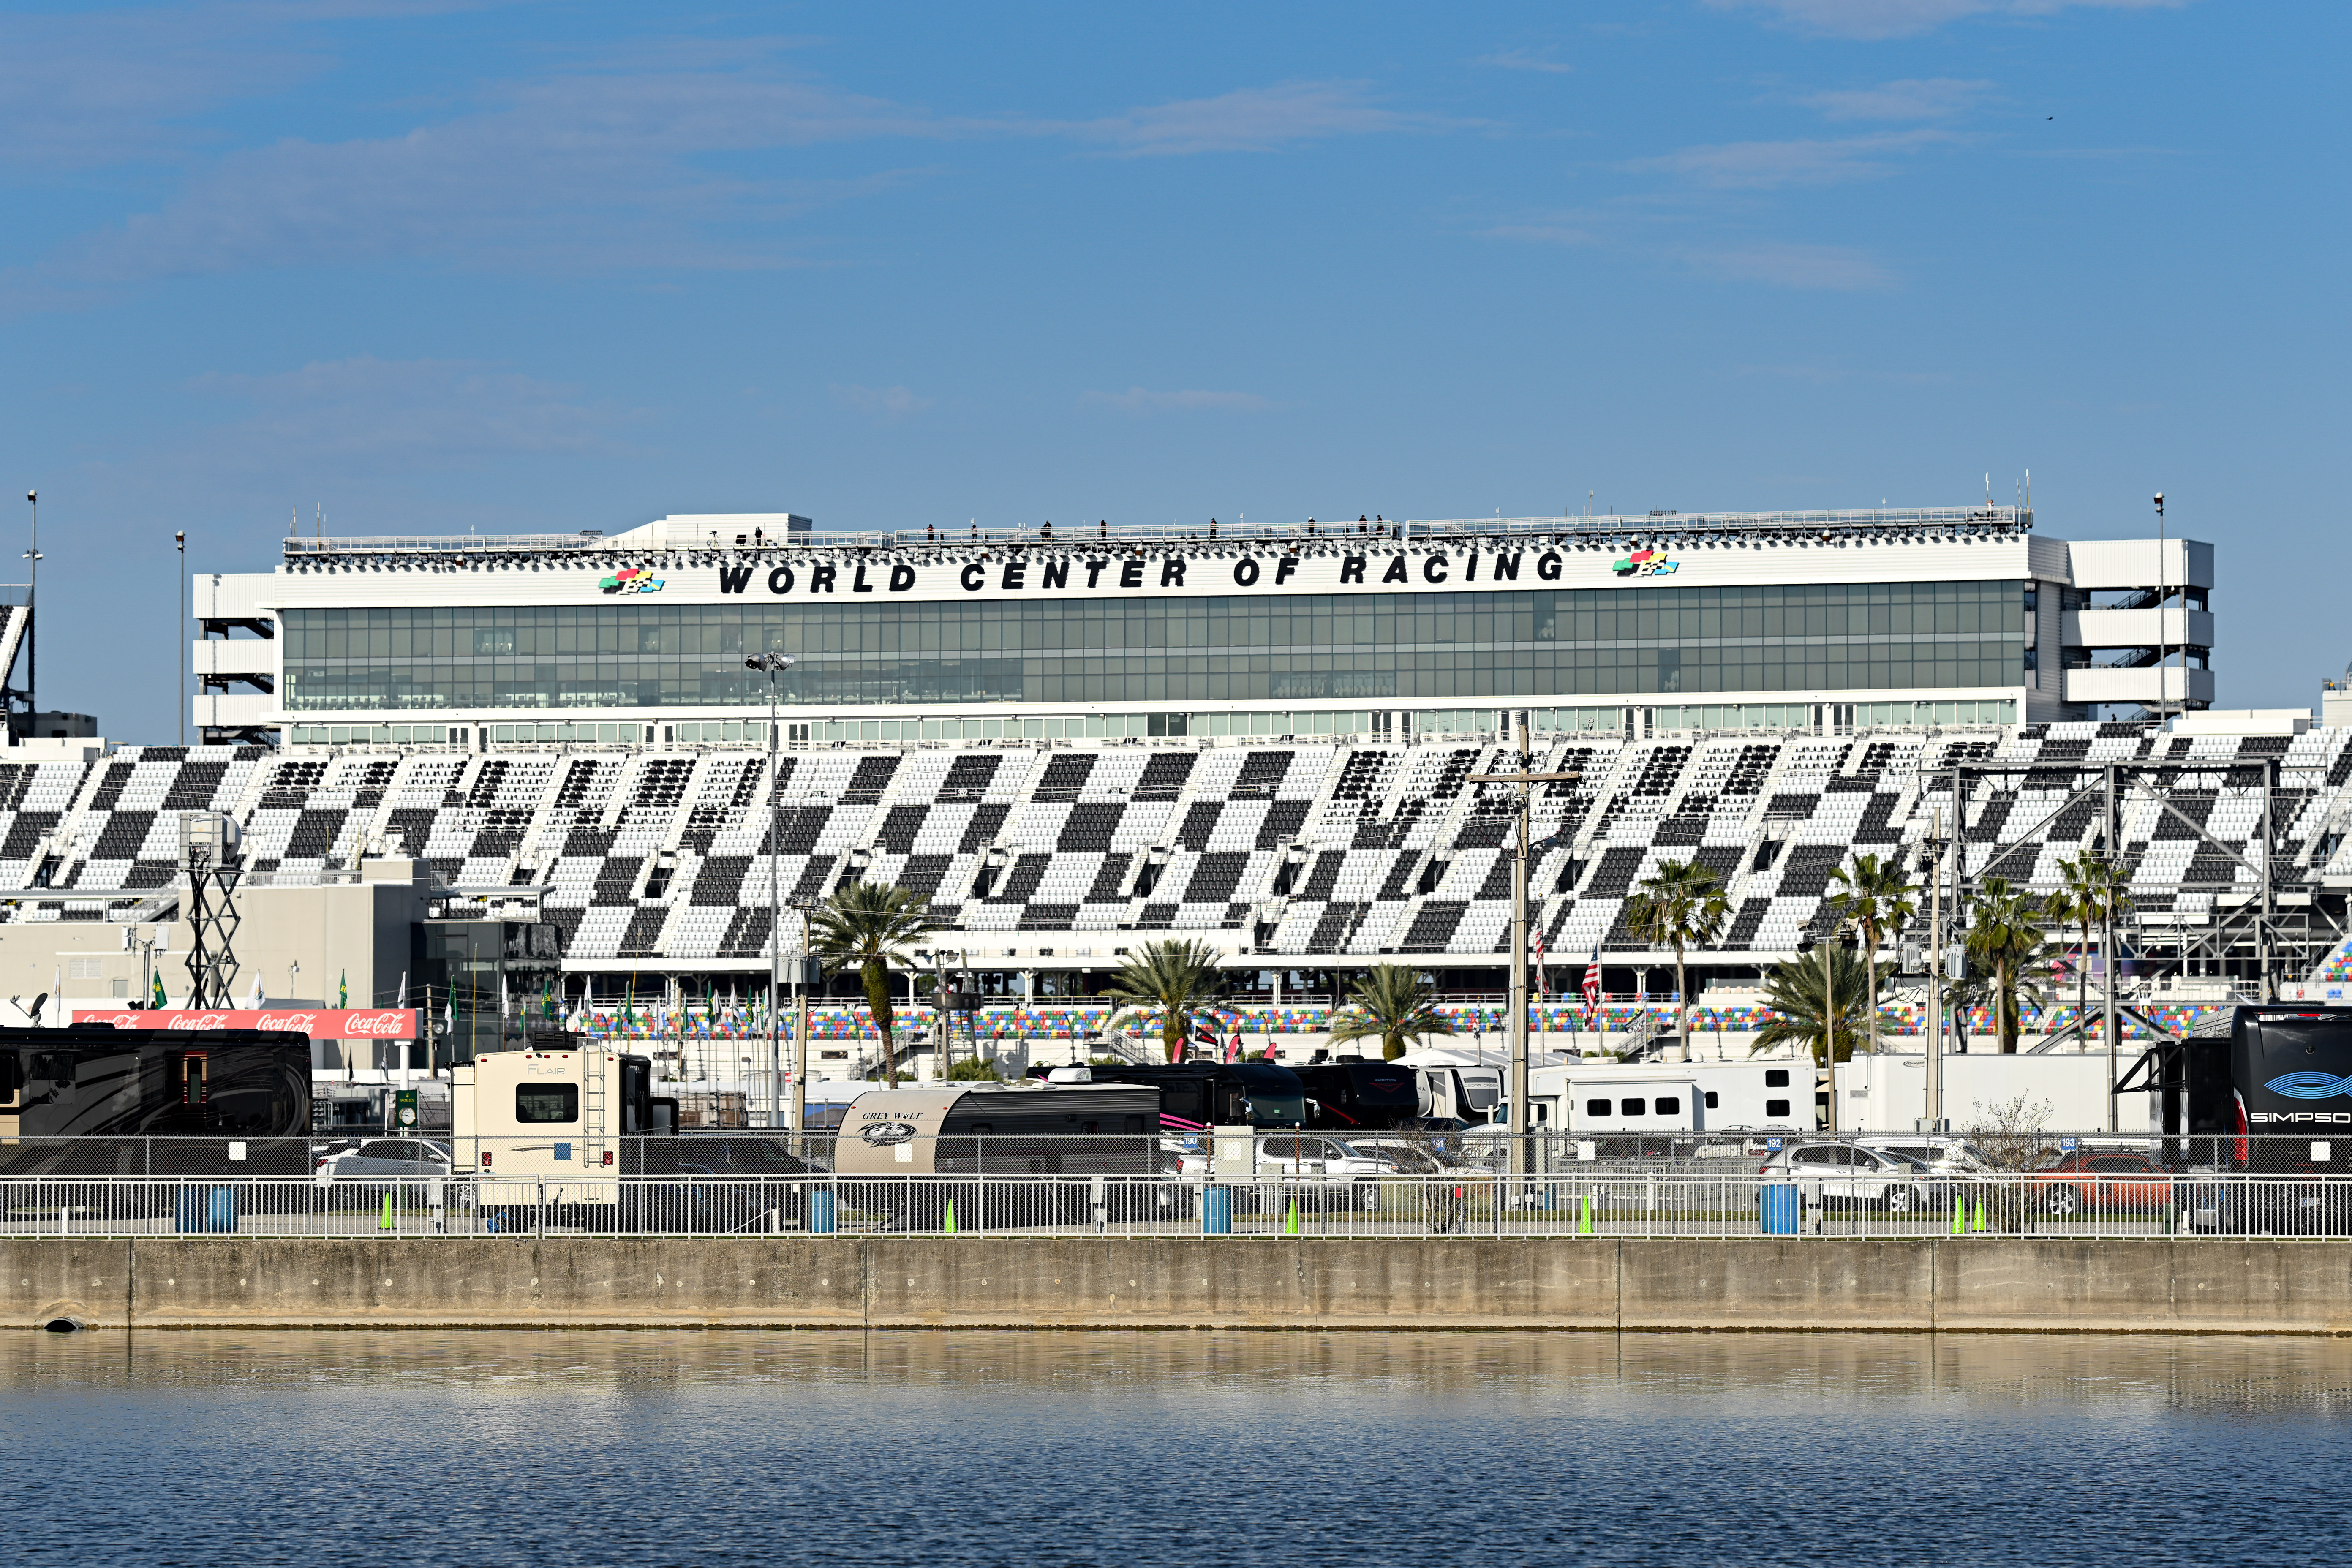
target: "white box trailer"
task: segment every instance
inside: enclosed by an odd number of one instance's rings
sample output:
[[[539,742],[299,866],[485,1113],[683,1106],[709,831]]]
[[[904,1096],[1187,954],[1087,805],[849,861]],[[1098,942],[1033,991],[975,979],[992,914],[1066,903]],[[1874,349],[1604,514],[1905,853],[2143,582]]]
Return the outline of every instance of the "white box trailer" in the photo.
[[[1942,1057],[1942,1116],[1960,1131],[2001,1121],[2021,1131],[2028,1127],[2054,1131],[2100,1131],[2108,1126],[2110,1058],[2103,1052],[2031,1054],[1973,1051]],[[1864,1054],[1839,1066],[1838,1121],[1841,1131],[1912,1131],[1927,1113],[1925,1054]],[[2127,1095],[2116,1101],[2120,1131],[2147,1131],[2157,1095]],[[2133,1043],[2118,1055],[2115,1068],[2118,1074],[2137,1059],[2141,1047]]]
[[[1562,1131],[1576,1136],[1748,1131],[1778,1133],[1812,1129],[1811,1086],[1816,1069],[1804,1058],[1748,1060],[1651,1063],[1575,1062],[1530,1069],[1529,1081],[1534,1132]]]

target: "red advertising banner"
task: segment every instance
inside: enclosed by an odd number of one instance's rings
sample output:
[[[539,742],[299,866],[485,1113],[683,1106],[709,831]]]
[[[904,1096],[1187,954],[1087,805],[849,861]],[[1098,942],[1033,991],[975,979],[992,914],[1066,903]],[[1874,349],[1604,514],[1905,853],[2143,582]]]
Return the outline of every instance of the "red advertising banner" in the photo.
[[[418,1012],[415,1009],[266,1009],[255,1010],[99,1009],[75,1008],[71,1022],[107,1024],[118,1028],[195,1032],[236,1028],[297,1032],[320,1039],[413,1040],[418,1037]]]

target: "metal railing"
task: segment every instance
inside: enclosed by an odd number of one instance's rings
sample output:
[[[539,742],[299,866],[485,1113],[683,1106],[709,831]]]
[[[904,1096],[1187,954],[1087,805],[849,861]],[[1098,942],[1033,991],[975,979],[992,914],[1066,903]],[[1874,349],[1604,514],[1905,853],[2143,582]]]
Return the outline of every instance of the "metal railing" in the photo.
[[[1311,1173],[1238,1178],[1140,1176],[725,1176],[435,1177],[346,1183],[279,1176],[0,1176],[0,1236],[110,1237],[235,1235],[257,1237],[842,1235],[1392,1237],[1469,1236],[1528,1238],[1791,1238],[2352,1237],[2352,1178],[2187,1177],[2109,1184],[2025,1178],[1945,1178],[1906,1184],[1677,1175],[1341,1176]]]

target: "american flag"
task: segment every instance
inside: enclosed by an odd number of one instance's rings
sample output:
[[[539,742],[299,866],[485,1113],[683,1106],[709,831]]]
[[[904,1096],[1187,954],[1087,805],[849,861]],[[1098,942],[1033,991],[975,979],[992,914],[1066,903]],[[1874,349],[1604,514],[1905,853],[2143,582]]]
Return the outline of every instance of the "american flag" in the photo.
[[[1539,930],[1534,934],[1532,942],[1536,988],[1539,1003],[1548,996],[1545,975],[1545,941]]]
[[[1582,978],[1581,988],[1585,1002],[1586,1023],[1589,1027],[1600,1004],[1601,986],[1601,972],[1596,948]]]

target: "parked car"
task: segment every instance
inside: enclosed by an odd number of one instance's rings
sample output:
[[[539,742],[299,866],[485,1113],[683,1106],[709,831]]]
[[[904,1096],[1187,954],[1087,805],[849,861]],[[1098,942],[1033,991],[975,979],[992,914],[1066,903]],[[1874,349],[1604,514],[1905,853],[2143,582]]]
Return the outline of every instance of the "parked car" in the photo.
[[[446,1179],[452,1172],[452,1156],[447,1146],[423,1139],[391,1137],[366,1140],[348,1148],[319,1157],[317,1177],[321,1184],[351,1182],[383,1183]]]
[[[2047,1215],[2063,1217],[2079,1215],[2110,1215],[2121,1213],[2159,1213],[2170,1207],[2173,1176],[2145,1153],[2110,1150],[2073,1152],[2031,1175],[2037,1185],[2037,1206]]]
[[[1769,1155],[1758,1168],[1759,1176],[1803,1184],[1819,1183],[1824,1207],[1876,1207],[1891,1214],[1922,1213],[1950,1201],[1949,1186],[1934,1181],[1927,1168],[1911,1159],[1858,1144],[1822,1141],[1791,1141],[1786,1147]]]
[[[1864,1135],[1855,1140],[1862,1146],[1901,1157],[1939,1173],[1970,1173],[1989,1171],[1995,1168],[1984,1153],[1967,1139],[1954,1136],[1924,1134],[1912,1135]]]

